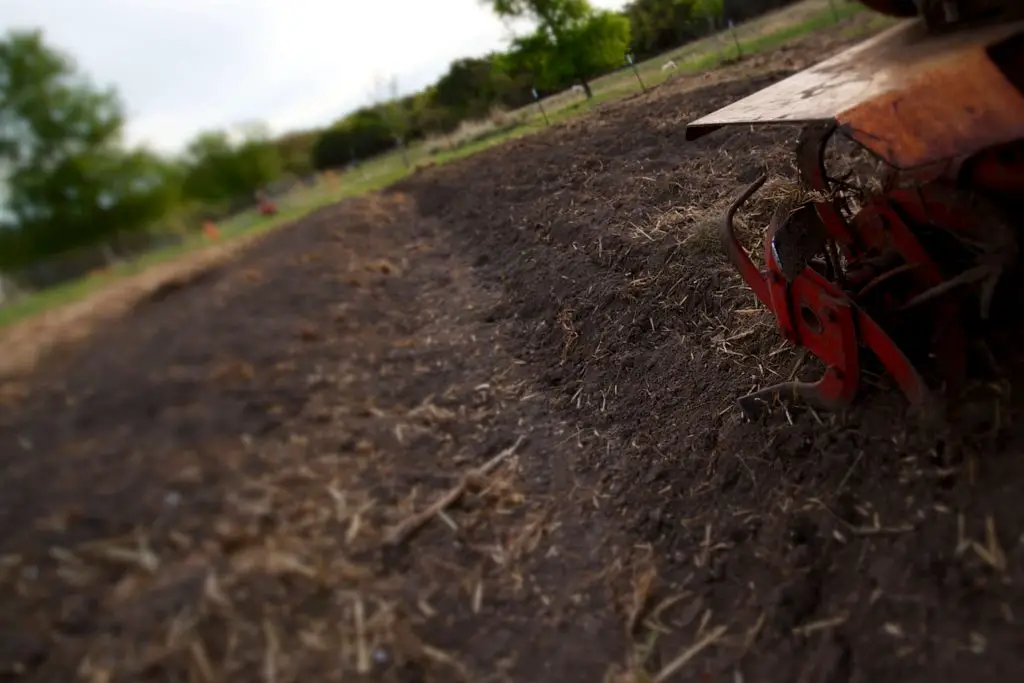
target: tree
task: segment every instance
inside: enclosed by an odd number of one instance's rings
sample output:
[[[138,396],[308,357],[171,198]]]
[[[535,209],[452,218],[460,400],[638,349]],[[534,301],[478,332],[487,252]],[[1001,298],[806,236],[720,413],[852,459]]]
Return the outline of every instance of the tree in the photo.
[[[372,106],[379,110],[382,119],[393,137],[397,147],[401,152],[404,164],[408,167],[410,163],[406,149],[409,127],[409,120],[408,113],[399,96],[399,86],[397,77],[393,76],[387,80],[379,76],[375,78],[374,87],[371,93],[371,100]]]
[[[260,125],[249,125],[237,131],[240,141],[235,142],[227,131],[212,131],[199,134],[187,147],[184,159],[185,172],[183,191],[186,198],[211,203],[230,202],[250,199],[256,191],[282,174],[282,163],[278,149]]]
[[[511,109],[519,108],[532,102],[532,90],[534,83],[534,76],[527,70],[517,65],[514,56],[508,53],[491,54],[492,69],[490,74],[494,81],[496,96],[495,105]]]
[[[513,51],[519,55],[521,64],[528,64],[535,72],[542,86],[558,87],[574,81],[583,86],[588,98],[593,96],[589,82],[593,78],[621,64],[630,39],[630,27],[628,18],[615,13],[595,11],[587,0],[481,0],[493,9],[498,16],[506,19],[527,18],[538,24],[534,33],[513,41]]]
[[[181,198],[182,170],[179,165],[145,150],[140,149],[127,152],[117,152],[107,158],[108,167],[102,172],[103,184],[101,203],[105,207],[100,217],[107,225],[124,226],[123,230],[113,233],[110,237],[115,240],[121,234],[144,228],[150,228],[160,218],[164,217],[177,207]]]
[[[702,30],[694,22],[694,0],[635,0],[624,9],[631,25],[632,47],[636,56],[644,58],[656,55],[680,45],[699,36]]]
[[[275,142],[281,161],[283,172],[301,177],[307,175],[313,171],[313,150],[317,140],[322,133],[322,130],[307,130],[287,133],[279,137]]]
[[[708,24],[709,31],[713,31],[716,26],[721,20],[725,12],[724,0],[693,0],[693,10],[695,17],[703,18]]]
[[[496,85],[493,70],[493,61],[489,57],[460,59],[452,62],[447,73],[440,78],[433,89],[433,103],[447,110],[460,120],[486,117],[497,97]]]
[[[595,13],[585,21],[571,28],[560,46],[559,55],[565,59],[557,61],[563,67],[558,70],[559,78],[563,72],[567,78],[575,77],[585,89],[588,97],[592,97],[589,80],[608,72],[622,65],[624,57],[630,43],[630,27],[628,19],[620,14],[605,11]]]
[[[402,104],[406,108],[409,119],[409,125],[408,136],[410,140],[423,139],[431,135],[440,134],[447,136],[458,127],[460,121],[467,117],[459,116],[456,111],[438,103],[436,89],[433,85],[414,95],[410,95],[402,100]]]
[[[125,151],[119,144],[124,117],[121,104],[114,91],[95,87],[77,68],[71,58],[45,44],[40,31],[14,31],[0,40],[0,184],[5,186],[8,200],[0,213],[0,267],[14,267],[77,247],[107,241],[120,233],[148,228],[174,201],[176,177],[171,166],[143,151]]]
[[[371,157],[394,148],[395,142],[391,129],[380,111],[370,107],[365,107],[352,113],[323,131],[313,148],[313,159],[314,167],[321,170],[341,167],[353,162]]]
[[[566,27],[585,19],[593,13],[593,9],[588,0],[481,0],[485,4],[490,5],[495,13],[503,19],[520,18],[526,18],[534,20],[544,29],[556,35]]]
[[[460,121],[486,118],[496,106],[512,109],[530,104],[532,87],[536,78],[529,68],[508,53],[493,53],[483,57],[460,59],[453,62],[447,71],[430,90],[430,106],[444,110],[444,115],[433,114],[454,128]]]

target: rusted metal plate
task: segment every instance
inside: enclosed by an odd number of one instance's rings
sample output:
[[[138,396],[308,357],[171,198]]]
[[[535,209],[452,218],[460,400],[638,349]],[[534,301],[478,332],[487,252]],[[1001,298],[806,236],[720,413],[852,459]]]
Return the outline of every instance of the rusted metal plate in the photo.
[[[1024,20],[940,35],[929,34],[919,20],[910,20],[823,62],[688,125],[687,138],[692,140],[725,125],[746,124],[838,122],[846,133],[896,167],[909,168],[972,152],[983,147],[1024,136],[1024,99],[990,59],[986,48],[1024,32]]]
[[[957,62],[944,63],[922,73],[900,90],[888,92],[842,113],[837,117],[844,133],[894,166],[905,169],[969,155],[988,147],[1024,137],[1024,99],[982,51],[962,54]]]

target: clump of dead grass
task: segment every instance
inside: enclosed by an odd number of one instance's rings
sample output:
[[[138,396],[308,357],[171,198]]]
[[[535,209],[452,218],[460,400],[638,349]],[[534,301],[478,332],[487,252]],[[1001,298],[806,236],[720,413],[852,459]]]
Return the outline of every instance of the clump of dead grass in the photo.
[[[404,661],[440,669],[444,680],[473,680],[471,673],[455,656],[430,645],[419,634],[423,623],[438,614],[426,596],[409,603],[403,580],[368,561],[383,548],[411,544],[414,535],[435,520],[442,528],[466,525],[469,517],[489,515],[488,508],[512,510],[523,502],[511,468],[499,475],[526,439],[522,436],[480,466],[465,468],[452,487],[431,494],[415,488],[389,504],[368,494],[367,479],[388,468],[385,454],[371,442],[356,448],[358,456],[341,467],[337,455],[310,456],[306,439],[298,438],[282,449],[257,450],[249,454],[265,462],[264,474],[228,495],[219,517],[209,521],[210,538],[204,540],[184,531],[173,531],[171,546],[160,532],[141,529],[127,536],[95,541],[78,547],[51,547],[48,566],[28,567],[26,558],[7,556],[0,565],[4,582],[14,580],[28,591],[24,575],[54,573],[54,580],[78,592],[101,594],[113,571],[119,577],[105,600],[109,627],[93,636],[77,668],[82,680],[99,683],[133,680],[156,670],[202,683],[251,676],[267,681],[299,680],[309,661],[332,660],[338,668],[320,680],[343,680],[353,675],[365,676]],[[524,518],[522,528],[504,533],[507,543],[495,545],[492,555],[507,573],[516,571],[516,562],[538,546],[547,518]],[[377,411],[380,419],[413,420],[429,429],[449,422],[455,414],[428,401],[400,417]],[[465,568],[471,612],[479,613],[487,596],[479,567]],[[454,515],[449,509],[470,493],[479,501],[473,510]],[[311,610],[309,600],[320,594],[332,607]],[[429,562],[430,546],[416,550],[416,562]]]
[[[455,130],[446,134],[432,136],[424,142],[424,149],[428,155],[434,155],[446,151],[450,151],[492,136],[498,135],[524,124],[528,117],[527,112],[512,112],[499,108],[494,108],[485,118],[462,121]]]
[[[140,273],[103,284],[82,299],[50,310],[12,325],[0,332],[0,339],[4,345],[4,353],[0,355],[0,377],[28,374],[56,349],[69,348],[85,340],[100,326],[129,312],[140,303],[188,286],[192,282],[198,281],[240,251],[249,247],[268,233],[238,239],[229,244],[213,245],[175,260],[153,266]]]
[[[661,683],[673,679],[707,649],[720,642],[727,632],[726,627],[712,625],[712,612],[704,607],[698,594],[687,588],[688,580],[679,585],[669,585],[659,575],[653,549],[648,546],[637,546],[638,555],[629,560],[618,560],[606,570],[608,581],[614,585],[619,596],[619,611],[623,618],[626,641],[630,644],[627,650],[625,662],[611,665],[605,672],[604,683]],[[662,641],[671,636],[673,640],[679,640],[680,630],[688,625],[672,625],[673,616],[689,612],[700,614],[695,632],[684,639],[688,644],[676,650],[670,658],[665,659]],[[662,666],[651,667],[656,658],[666,662]],[[655,650],[660,650],[660,656],[655,658]]]
[[[0,590],[45,625],[58,617],[82,630],[68,647],[53,655],[89,683],[116,683],[153,677],[192,681],[260,680],[272,683],[300,680],[347,680],[388,675],[392,669],[410,666],[429,680],[470,681],[478,679],[458,655],[430,644],[430,624],[447,619],[450,611],[484,614],[493,593],[525,583],[523,564],[529,555],[543,550],[543,539],[554,522],[548,510],[525,499],[517,459],[525,434],[481,464],[482,426],[456,444],[448,433],[457,425],[488,425],[500,408],[500,401],[470,400],[466,397],[519,395],[498,375],[483,386],[451,386],[415,405],[380,406],[371,398],[359,405],[357,389],[379,350],[394,343],[393,319],[364,331],[365,349],[352,349],[336,366],[319,368],[306,378],[311,387],[348,387],[348,393],[313,391],[308,411],[323,415],[320,426],[271,439],[246,436],[215,454],[219,463],[226,463],[223,488],[211,488],[201,473],[175,479],[164,498],[165,514],[128,534],[79,542],[60,538],[76,511],[54,511],[54,540],[39,555],[13,553],[0,558]],[[294,373],[307,346],[285,343],[289,356],[267,370],[231,357],[215,357],[203,367],[169,367],[160,373],[174,379],[208,371],[212,386],[244,385],[261,373],[280,376]],[[289,268],[316,268],[324,258],[354,270],[402,275],[405,266],[388,250],[347,259],[351,250],[316,258],[289,261]],[[400,476],[406,447],[419,439],[437,444],[436,471],[410,485]],[[370,220],[384,207],[403,203],[371,198],[351,204],[353,213]],[[319,343],[330,336],[322,323],[297,330],[299,337]],[[411,363],[411,374],[432,375],[438,370],[432,363]],[[22,675],[35,666],[28,659],[3,663]],[[455,541],[472,546],[473,552],[458,554]],[[453,584],[467,587],[456,595]]]
[[[763,243],[763,236],[771,216],[782,210],[791,210],[810,202],[823,200],[821,193],[804,188],[795,180],[779,175],[771,175],[763,186],[747,203],[738,214],[735,226],[738,235],[743,242],[748,243],[748,250],[756,261],[760,256],[757,247]],[[680,218],[678,224],[686,226],[683,244],[701,253],[708,253],[715,249],[721,251],[721,224],[728,209],[735,199],[735,192],[719,197],[707,205],[699,207],[692,206],[676,211]]]

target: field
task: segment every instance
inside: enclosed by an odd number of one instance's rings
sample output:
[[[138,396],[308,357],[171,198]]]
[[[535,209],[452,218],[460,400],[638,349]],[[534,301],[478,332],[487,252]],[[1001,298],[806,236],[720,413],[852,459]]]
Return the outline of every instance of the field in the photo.
[[[321,181],[313,188],[303,187],[277,199],[283,213],[276,218],[264,219],[254,210],[242,212],[219,225],[224,241],[271,229],[327,204],[387,186],[420,167],[451,162],[510,139],[532,134],[552,123],[583,114],[606,102],[639,94],[641,90],[631,69],[624,69],[596,79],[592,84],[595,96],[591,102],[570,90],[544,98],[545,119],[534,105],[512,112],[500,112],[488,119],[468,123],[450,136],[413,143],[405,156],[397,152],[385,153],[337,176],[335,183]],[[675,78],[702,72],[742,54],[748,58],[790,40],[826,28],[850,39],[870,34],[892,22],[881,15],[865,11],[855,0],[803,0],[795,4],[739,25],[733,30],[712,35],[636,65],[647,88],[655,88]],[[41,291],[26,293],[0,306],[0,331],[20,321],[80,300],[96,291],[162,263],[208,246],[207,239],[197,233],[178,246],[158,249],[137,258],[126,260],[99,274]],[[679,68],[666,71],[661,68],[671,58]]]
[[[824,29],[839,33],[850,39],[870,33],[890,24],[891,20],[879,14],[868,12],[855,0],[803,0],[792,5],[736,26],[733,30],[718,32],[637,64],[637,71],[646,88],[655,88],[672,79],[705,71],[743,55],[749,56],[772,49],[790,40]],[[389,183],[408,172],[406,160],[413,166],[443,162],[462,157],[510,138],[529,134],[548,125],[585,112],[605,102],[639,94],[642,90],[633,71],[626,67],[596,79],[591,84],[595,98],[589,102],[582,94],[570,90],[545,97],[541,102],[544,116],[535,104],[504,114],[497,119],[472,123],[451,136],[411,145],[405,157],[397,152],[382,155],[365,163],[347,175],[348,181],[359,185]],[[677,64],[675,69],[662,69],[669,60]]]
[[[938,429],[904,414],[902,397],[881,377],[847,414],[794,412],[745,423],[734,400],[754,387],[813,369],[789,349],[721,254],[712,231],[721,209],[765,166],[784,177],[796,130],[721,131],[690,145],[683,141],[684,123],[827,56],[853,39],[841,25],[704,75],[691,76],[450,164],[420,171],[387,190],[326,206],[289,226],[156,271],[27,333],[5,362],[0,389],[0,678],[15,681],[220,681],[555,682],[772,681],[885,683],[1013,680],[1022,673],[1020,619],[1024,617],[1024,524],[1016,488],[1024,475],[1019,401],[1008,383],[982,388],[956,424]],[[762,199],[743,217],[750,227],[763,224],[770,208]],[[40,355],[31,351],[45,338],[60,341]]]

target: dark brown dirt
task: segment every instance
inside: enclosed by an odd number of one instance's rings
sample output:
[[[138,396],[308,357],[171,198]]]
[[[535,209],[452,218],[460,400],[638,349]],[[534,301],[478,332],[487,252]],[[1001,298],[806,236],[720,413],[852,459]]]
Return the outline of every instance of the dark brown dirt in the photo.
[[[634,554],[624,536],[567,513],[559,496],[574,488],[569,464],[579,437],[541,409],[492,325],[482,321],[498,295],[481,290],[440,239],[435,223],[418,218],[401,196],[355,201],[320,213],[258,245],[236,266],[140,302],[132,316],[95,337],[67,373],[37,376],[30,394],[3,412],[4,493],[0,519],[4,556],[1,662],[9,680],[72,680],[76,670],[88,680],[205,680],[208,674],[239,680],[347,680],[357,669],[382,680],[450,680],[461,673],[510,671],[520,680],[594,680],[623,649],[621,620],[614,617],[614,581],[632,571]],[[436,521],[403,547],[385,547],[382,533],[456,483],[460,473],[523,438],[514,459],[477,485],[462,510],[447,512],[455,531]],[[603,656],[559,657],[562,641],[580,642],[579,651]]]
[[[924,430],[902,410],[902,400],[882,379],[848,415],[794,413],[743,423],[734,398],[793,370],[797,360],[726,263],[711,231],[719,209],[764,166],[784,174],[795,131],[723,131],[692,145],[682,142],[685,122],[764,85],[836,47],[839,30],[702,79],[682,80],[538,135],[417,175],[389,193],[333,206],[269,237],[208,275],[149,297],[56,365],[44,366],[4,391],[0,420],[0,680],[37,681],[574,681],[1002,681],[1021,676],[1024,531],[1014,493],[1024,473],[1009,381],[953,430]],[[421,512],[462,481],[466,493],[400,545],[387,543],[394,526]],[[746,219],[753,225],[768,213],[763,200]],[[493,472],[470,471],[500,455]]]
[[[734,639],[696,666],[715,680],[841,681],[1000,680],[1021,672],[1024,538],[1017,489],[1024,477],[1018,403],[1009,400],[1009,379],[976,395],[956,424],[938,430],[905,413],[900,396],[880,377],[854,410],[845,415],[781,414],[757,425],[742,422],[734,398],[790,375],[799,359],[785,347],[726,262],[710,229],[727,202],[764,167],[786,176],[795,130],[721,131],[690,146],[683,142],[682,124],[759,88],[778,76],[747,74],[699,91],[666,90],[643,102],[614,105],[561,129],[557,137],[529,139],[401,185],[418,198],[422,211],[441,220],[460,249],[478,257],[478,278],[502,284],[510,296],[494,311],[549,394],[552,412],[567,416],[600,441],[579,463],[580,476],[598,478],[608,496],[607,515],[656,550],[665,595],[685,595],[660,620],[671,628],[659,634],[645,664],[653,672],[717,623]],[[763,224],[767,213],[758,205],[751,222]]]

